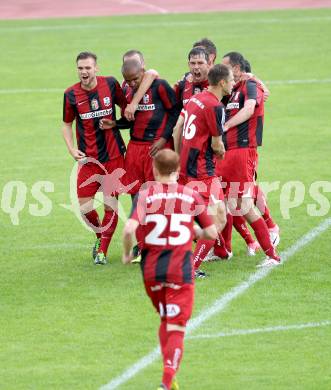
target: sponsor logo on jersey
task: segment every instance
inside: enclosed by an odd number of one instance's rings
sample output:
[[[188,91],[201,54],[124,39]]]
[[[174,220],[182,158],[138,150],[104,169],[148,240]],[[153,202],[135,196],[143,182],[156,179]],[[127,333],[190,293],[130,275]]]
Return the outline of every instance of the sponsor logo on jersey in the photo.
[[[137,110],[140,111],[150,111],[155,110],[155,104],[138,104],[138,106]]]
[[[110,104],[110,97],[104,97],[103,100],[105,106],[108,107]]]
[[[92,99],[91,104],[92,111],[93,110],[98,110],[99,108],[99,104],[97,99]]]
[[[84,120],[89,119],[103,117],[112,114],[113,111],[111,107],[110,109],[101,110],[92,112],[84,113],[85,114],[80,114],[80,118]]]
[[[143,102],[144,104],[148,104],[149,102],[149,95],[147,94],[146,93],[143,97]]]
[[[226,107],[227,110],[235,109],[239,109],[239,102],[237,103],[228,103]]]
[[[172,318],[176,316],[180,313],[180,307],[178,305],[174,304],[167,304],[166,307],[166,313],[167,317],[168,317]]]

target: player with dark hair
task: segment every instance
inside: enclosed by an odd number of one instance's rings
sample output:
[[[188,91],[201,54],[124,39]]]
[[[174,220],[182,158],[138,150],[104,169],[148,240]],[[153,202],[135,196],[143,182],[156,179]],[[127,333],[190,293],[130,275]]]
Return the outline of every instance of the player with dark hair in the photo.
[[[195,94],[200,92],[208,87],[208,72],[210,68],[209,63],[209,56],[212,54],[208,54],[207,49],[216,56],[216,47],[209,39],[204,39],[195,43],[188,56],[188,64],[190,71],[190,77],[186,77],[179,81],[174,87],[178,102],[179,107],[183,108],[191,97]],[[235,216],[233,223],[236,229],[246,242],[248,255],[255,255],[256,250],[260,248],[258,243],[255,241],[247,227],[245,220],[239,216]],[[173,134],[175,150],[180,154],[180,149],[184,120],[184,114],[183,110],[178,118]],[[213,260],[217,260],[221,255],[218,250],[218,256],[214,254],[213,248],[208,255],[205,259],[206,261]],[[229,243],[227,252],[223,251],[223,256],[228,258],[228,253],[232,253],[231,246]],[[232,215],[227,215],[227,217],[232,219]],[[205,44],[206,48],[201,45]]]
[[[208,55],[208,57],[209,65],[212,66],[214,65],[217,55],[217,50],[216,46],[210,39],[206,38],[203,38],[197,41],[193,44],[193,48],[198,47],[200,47],[204,48]]]
[[[179,110],[182,110],[193,95],[201,92],[208,87],[208,72],[210,68],[209,65],[209,56],[205,49],[201,47],[196,47],[191,49],[188,55],[188,65],[191,77],[189,78],[184,77],[184,78],[175,84],[174,88],[177,99],[177,103]],[[184,119],[184,113],[182,112],[177,121],[174,131],[174,142],[175,150],[179,153],[180,149],[181,135],[183,129]]]
[[[144,190],[140,190],[134,202],[131,214],[125,225],[123,233],[123,242],[124,250],[122,259],[124,264],[130,263],[133,257],[132,253],[133,237],[139,226],[142,233],[142,257],[141,268],[146,292],[160,316],[159,338],[161,351],[163,359],[163,368],[162,383],[158,390],[179,389],[174,379],[182,358],[186,325],[191,316],[194,298],[193,261],[192,254],[192,241],[194,237],[213,240],[217,237],[217,228],[208,214],[204,202],[198,193],[177,183],[176,179],[179,166],[179,156],[173,151],[169,149],[164,149],[156,153],[153,162],[153,170],[156,182]],[[195,218],[201,227],[194,225]]]
[[[117,210],[117,192],[105,183],[105,178],[118,168],[124,169],[124,159],[125,145],[120,133],[116,127],[105,131],[100,128],[100,121],[105,118],[113,122],[116,118],[115,104],[124,110],[127,103],[125,96],[117,80],[113,77],[96,76],[98,70],[96,54],[88,52],[83,52],[78,55],[76,60],[79,82],[66,89],[64,94],[63,113],[63,122],[62,133],[70,154],[79,164],[77,180],[77,194],[82,215],[87,224],[96,232],[97,240],[93,250],[93,256],[95,264],[105,264],[108,247],[116,227],[118,219]],[[100,224],[98,213],[93,207],[93,202],[95,195],[101,188],[104,198],[104,218]],[[77,146],[74,145],[72,124],[76,121],[76,132]],[[95,176],[101,180],[94,180]]]
[[[135,49],[131,49],[124,53],[122,59],[123,63],[128,60],[134,59],[141,63],[142,66],[145,71],[142,81],[139,87],[132,98],[131,102],[126,106],[124,113],[124,117],[128,120],[133,121],[135,117],[134,116],[141,98],[142,99],[146,92],[151,86],[154,80],[159,77],[159,73],[156,70],[152,69],[145,70],[145,62],[144,57],[141,51]],[[122,86],[123,89],[128,88],[124,79]]]
[[[184,183],[198,188],[206,203],[212,209],[216,208],[220,210],[221,221],[219,221],[222,230],[226,223],[226,213],[224,201],[223,191],[215,170],[216,160],[216,156],[221,160],[224,156],[224,146],[222,141],[223,125],[225,118],[224,107],[221,101],[224,96],[230,94],[234,83],[232,72],[227,66],[218,64],[212,67],[208,74],[208,80],[209,84],[208,88],[200,93],[193,96],[185,106],[184,117],[185,115],[180,158],[181,165],[180,174],[180,179]],[[209,251],[214,245],[214,242],[209,240],[199,240],[195,248],[194,257],[196,272],[196,277],[205,277],[204,273],[199,270],[199,266]],[[224,253],[224,242],[220,233],[218,240],[218,244],[214,253],[218,255],[222,250],[222,257],[228,257],[228,253]]]
[[[262,144],[262,137],[264,114],[263,90],[254,78],[246,78],[244,57],[239,52],[230,52],[225,55],[222,62],[231,68],[236,82],[226,107],[227,120],[224,126],[223,140],[226,150],[225,158],[218,167],[218,173],[227,185],[226,192],[228,203],[233,214],[239,209],[252,228],[261,247],[267,256],[261,266],[279,265],[280,259],[272,244],[267,226],[264,220],[257,212],[254,206],[254,187],[258,160],[257,147]]]
[[[130,132],[130,139],[127,150],[125,161],[128,178],[128,182],[132,183],[137,180],[139,181],[131,193],[136,194],[143,183],[154,180],[152,169],[152,157],[161,149],[165,147],[172,147],[173,143],[172,136],[173,128],[178,116],[178,110],[176,106],[176,97],[174,91],[166,81],[158,78],[153,83],[139,103],[135,117],[135,121],[131,123]],[[128,86],[125,90],[127,101],[130,102],[142,82],[145,71],[140,62],[133,59],[124,62],[122,68],[122,74]]]

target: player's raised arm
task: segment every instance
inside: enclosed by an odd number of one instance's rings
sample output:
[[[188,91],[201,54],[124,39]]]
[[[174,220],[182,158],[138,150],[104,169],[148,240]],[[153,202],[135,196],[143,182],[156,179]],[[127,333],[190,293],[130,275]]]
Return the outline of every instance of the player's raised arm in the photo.
[[[134,114],[137,109],[139,102],[140,102],[147,91],[151,86],[154,80],[159,77],[159,73],[155,70],[154,69],[150,69],[150,70],[145,71],[142,81],[139,87],[135,93],[132,99],[132,100],[127,106],[124,112],[124,115],[126,119],[131,121],[135,119]]]

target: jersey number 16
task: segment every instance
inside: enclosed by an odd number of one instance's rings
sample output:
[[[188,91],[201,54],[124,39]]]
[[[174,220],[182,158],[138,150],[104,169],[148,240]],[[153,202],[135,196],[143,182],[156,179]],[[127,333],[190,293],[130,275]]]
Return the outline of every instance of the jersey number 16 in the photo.
[[[184,111],[184,120],[183,133],[183,137],[188,140],[192,139],[194,136],[196,132],[196,125],[193,123],[196,118],[196,115],[193,114],[188,117],[188,115],[187,111]]]

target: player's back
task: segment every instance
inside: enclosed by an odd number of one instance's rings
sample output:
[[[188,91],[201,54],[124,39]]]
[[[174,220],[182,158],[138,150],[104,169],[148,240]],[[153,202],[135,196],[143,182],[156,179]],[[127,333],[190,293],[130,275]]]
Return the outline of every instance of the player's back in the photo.
[[[184,283],[191,283],[193,270],[192,257],[193,224],[196,213],[205,209],[205,207],[199,195],[193,190],[176,183],[164,184],[156,183],[145,190],[140,192],[137,202],[136,211],[140,217],[142,234],[144,241],[142,245],[142,262],[141,264],[145,280]]]
[[[184,114],[184,124],[181,151],[181,156],[180,160],[181,164],[181,175],[193,178],[204,178],[214,176],[215,157],[211,145],[211,137],[221,135],[221,131],[220,124],[217,124],[217,112],[221,106],[217,96],[206,90],[194,96],[189,100],[186,106]]]

